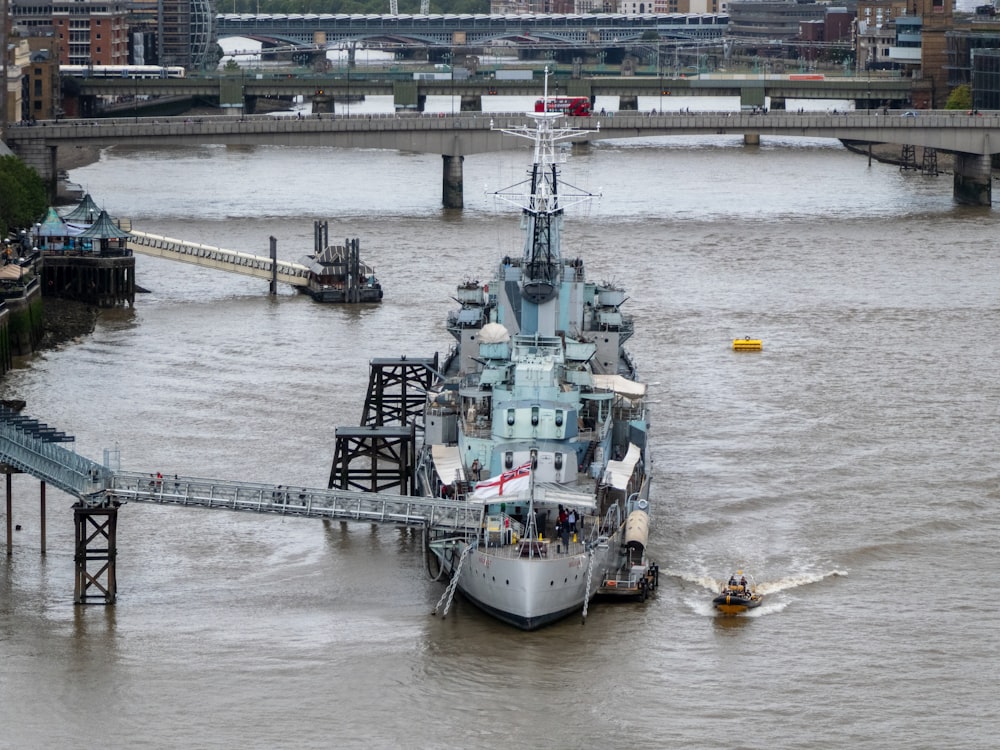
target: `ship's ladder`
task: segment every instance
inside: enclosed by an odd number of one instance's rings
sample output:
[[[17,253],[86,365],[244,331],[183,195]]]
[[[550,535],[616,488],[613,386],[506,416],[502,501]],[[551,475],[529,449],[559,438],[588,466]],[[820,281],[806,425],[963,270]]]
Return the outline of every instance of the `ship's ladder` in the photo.
[[[593,545],[588,547],[588,555],[589,559],[587,573],[582,615],[583,621],[585,623],[588,611],[593,574],[594,567],[596,559],[593,549]]]
[[[450,608],[458,584],[462,569],[466,560],[472,551],[476,546],[476,542],[474,541],[464,548],[456,566],[451,580],[436,605],[432,614],[436,614],[443,604],[442,618],[446,617]]]

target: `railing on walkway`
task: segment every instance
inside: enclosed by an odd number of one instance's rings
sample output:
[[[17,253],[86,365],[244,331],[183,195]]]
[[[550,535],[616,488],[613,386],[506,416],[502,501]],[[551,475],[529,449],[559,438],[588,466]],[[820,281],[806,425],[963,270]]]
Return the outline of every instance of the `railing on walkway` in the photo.
[[[73,441],[72,437],[7,408],[0,407],[0,462],[27,473],[78,498],[84,506],[99,506],[114,503],[138,502],[246,511],[303,517],[429,527],[439,532],[474,535],[481,526],[483,506],[459,501],[387,494],[292,486],[117,471],[81,456],[58,444]]]
[[[110,477],[109,496],[120,502],[137,502],[246,511],[303,517],[393,524],[409,526],[428,526],[436,530],[460,533],[475,533],[481,526],[482,506],[458,501],[387,494],[209,479],[128,472],[116,472]]]
[[[0,407],[0,461],[16,469],[30,474],[80,499],[96,501],[97,496],[102,495],[112,471],[63,447],[59,443],[72,442],[74,438],[9,409]]]
[[[205,245],[133,230],[129,239],[129,246],[134,252],[166,258],[212,268],[270,280],[272,275],[272,260],[267,257]],[[277,260],[277,281],[297,286],[304,286],[308,284],[309,268],[299,263],[281,260]]]

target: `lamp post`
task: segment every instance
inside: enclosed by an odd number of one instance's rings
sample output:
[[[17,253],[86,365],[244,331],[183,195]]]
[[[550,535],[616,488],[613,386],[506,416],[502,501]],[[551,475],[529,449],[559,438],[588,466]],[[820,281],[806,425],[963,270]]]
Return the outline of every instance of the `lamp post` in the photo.
[[[657,65],[657,71],[659,82],[659,104],[658,113],[662,115],[663,111],[663,72],[662,68],[661,45],[658,40],[656,45]]]
[[[449,98],[451,103],[451,111],[453,117],[455,113],[454,100],[454,67],[452,63],[453,59],[453,54],[450,52],[444,52],[442,58],[449,69],[450,73],[450,94]]]

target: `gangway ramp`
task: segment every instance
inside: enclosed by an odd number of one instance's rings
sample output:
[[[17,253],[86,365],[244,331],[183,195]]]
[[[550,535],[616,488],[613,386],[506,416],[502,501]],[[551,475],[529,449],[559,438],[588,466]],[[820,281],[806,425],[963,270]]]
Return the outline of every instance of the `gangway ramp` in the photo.
[[[481,526],[483,505],[459,501],[391,494],[277,485],[175,476],[162,477],[150,474],[118,471],[112,475],[108,494],[119,503],[136,502],[277,514],[288,516],[426,527],[438,532],[472,534]]]
[[[260,256],[138,231],[133,229],[127,241],[130,250],[139,253],[255,277],[270,281],[273,277],[278,281],[302,288],[308,284],[310,270],[300,263],[281,260],[272,261],[270,257]],[[277,274],[273,272],[272,263],[277,265]]]

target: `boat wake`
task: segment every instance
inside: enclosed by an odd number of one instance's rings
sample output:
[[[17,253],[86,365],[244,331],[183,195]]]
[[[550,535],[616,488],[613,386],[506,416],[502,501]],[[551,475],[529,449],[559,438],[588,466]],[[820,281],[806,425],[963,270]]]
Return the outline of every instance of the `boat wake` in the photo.
[[[848,576],[848,571],[836,569],[824,572],[814,572],[793,574],[773,581],[757,582],[757,590],[762,594],[772,594],[791,589],[820,582],[830,578],[844,577]],[[682,571],[661,569],[661,576],[667,576],[691,583],[713,592],[718,593],[724,588],[725,581],[707,575]]]
[[[778,579],[757,584],[756,590],[766,597],[760,606],[742,613],[743,618],[755,618],[783,612],[791,602],[788,597],[775,597],[774,595],[797,588],[821,582],[828,579],[848,576],[848,571],[834,569],[824,572],[814,572],[793,574]],[[661,570],[661,576],[667,576],[693,584],[710,592],[717,593],[723,590],[725,581],[707,575],[675,570]],[[711,601],[699,593],[688,596],[683,596],[680,600],[693,612],[699,615],[713,617],[719,614]]]
[[[758,583],[757,590],[763,595],[772,594],[820,582],[829,578],[846,577],[849,572],[840,570],[833,570],[826,572],[821,572],[792,575],[773,581]]]

